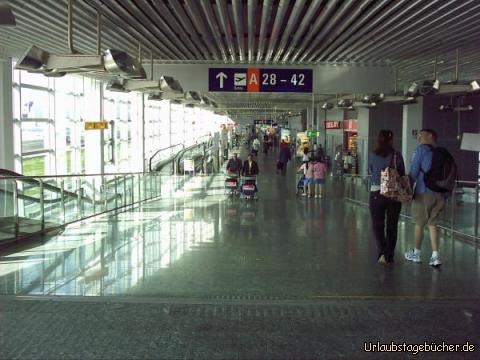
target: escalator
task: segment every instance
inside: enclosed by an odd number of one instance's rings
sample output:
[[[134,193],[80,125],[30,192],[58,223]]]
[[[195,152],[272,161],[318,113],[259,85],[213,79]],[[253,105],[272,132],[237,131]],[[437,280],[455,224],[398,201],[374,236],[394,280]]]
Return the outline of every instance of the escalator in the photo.
[[[211,141],[204,141],[185,149],[182,144],[157,151],[149,162],[151,172],[141,173],[127,173],[29,177],[6,169],[0,169],[0,248],[7,244],[36,235],[40,235],[53,230],[60,230],[67,224],[114,210],[125,208],[161,196],[163,184],[173,178],[178,174],[183,174],[185,159],[193,160],[196,175],[209,172],[209,161],[211,157]],[[182,186],[186,178],[182,176],[180,180],[175,182],[175,190]]]

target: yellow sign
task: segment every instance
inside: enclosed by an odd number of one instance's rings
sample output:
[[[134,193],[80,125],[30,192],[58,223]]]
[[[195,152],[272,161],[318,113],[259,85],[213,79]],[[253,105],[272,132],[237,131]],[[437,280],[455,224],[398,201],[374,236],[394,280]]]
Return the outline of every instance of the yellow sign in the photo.
[[[106,121],[98,121],[96,122],[85,122],[85,130],[97,130],[108,129],[108,122]]]

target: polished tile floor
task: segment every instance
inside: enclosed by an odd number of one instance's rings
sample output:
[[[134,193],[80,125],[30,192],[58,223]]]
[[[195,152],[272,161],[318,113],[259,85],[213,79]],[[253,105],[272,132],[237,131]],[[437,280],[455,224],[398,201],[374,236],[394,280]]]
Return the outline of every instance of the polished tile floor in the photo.
[[[222,307],[226,304],[246,305],[259,303],[270,306],[292,304],[303,310],[330,302],[336,306],[343,302],[354,309],[348,326],[360,337],[362,333],[351,320],[363,305],[384,308],[390,306],[409,306],[408,311],[423,306],[422,316],[437,323],[439,319],[432,319],[432,307],[425,308],[426,304],[432,304],[444,310],[454,307],[467,311],[469,315],[459,312],[456,324],[470,334],[478,330],[478,301],[480,297],[480,252],[475,248],[446,236],[441,238],[440,251],[444,264],[440,270],[429,267],[430,245],[425,237],[422,265],[407,263],[401,254],[412,246],[413,226],[408,223],[400,223],[395,265],[387,267],[377,265],[368,209],[343,201],[342,182],[328,181],[324,199],[308,199],[295,196],[295,164],[289,164],[287,176],[275,175],[275,156],[260,154],[259,201],[249,201],[224,197],[222,175],[190,179],[168,199],[158,199],[121,213],[102,216],[69,226],[62,234],[49,238],[37,246],[0,256],[0,326],[2,309],[10,309],[1,301],[24,299],[35,301],[42,299],[68,300],[62,311],[68,312],[68,302],[95,301],[108,308],[110,303],[144,304],[152,302],[189,304],[190,308],[179,310],[181,314],[202,314],[208,304],[218,304],[218,312],[228,317]],[[191,351],[185,358],[264,358],[261,350],[243,353],[236,342],[233,353]],[[320,344],[316,352],[314,342],[293,354],[303,357],[323,358]],[[244,335],[255,342],[257,318]],[[175,358],[180,353],[167,351],[147,358]],[[283,358],[279,347],[265,353],[274,358]],[[296,320],[292,314],[292,330],[305,320],[304,314]],[[396,331],[408,330],[409,323],[404,321]],[[11,324],[19,324],[14,312],[10,312]],[[353,355],[351,348],[347,346],[340,355]],[[9,356],[18,355],[13,347],[6,347]],[[464,333],[446,331],[458,340]],[[29,308],[33,315],[50,311]],[[215,321],[206,319],[202,326],[214,326]],[[283,337],[290,327],[282,322]],[[75,358],[74,353],[66,351],[64,358]],[[82,358],[102,358],[85,353]],[[343,331],[332,324],[332,333]],[[91,310],[102,318],[103,310]],[[390,321],[400,314],[392,310]],[[211,335],[222,333],[217,326]],[[63,358],[55,351],[52,358]],[[367,334],[375,334],[375,329],[368,329]],[[149,318],[146,311],[139,319]],[[262,341],[269,337],[262,331]],[[191,310],[194,304],[199,304],[197,310]],[[129,358],[137,358],[133,352]],[[383,329],[385,337],[389,330]]]
[[[442,238],[440,251],[445,265],[439,270],[428,267],[429,241],[425,238],[423,263],[418,265],[404,262],[402,253],[412,246],[412,226],[408,223],[401,223],[395,264],[387,269],[376,264],[368,210],[342,200],[341,183],[328,182],[324,199],[308,199],[295,196],[294,164],[290,165],[287,177],[276,176],[274,170],[274,158],[260,154],[259,200],[252,202],[223,196],[223,176],[197,178],[187,182],[171,198],[152,201],[132,210],[103,216],[67,227],[63,234],[50,238],[42,245],[0,257],[0,295],[104,295],[204,297],[222,296],[300,298],[335,296],[356,297],[397,296],[441,298],[476,298],[480,296],[480,256],[478,249],[447,237]]]

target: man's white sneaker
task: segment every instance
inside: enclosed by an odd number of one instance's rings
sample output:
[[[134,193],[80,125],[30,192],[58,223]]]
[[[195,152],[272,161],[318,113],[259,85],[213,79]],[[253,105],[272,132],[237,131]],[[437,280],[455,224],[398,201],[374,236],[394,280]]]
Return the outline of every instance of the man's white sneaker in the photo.
[[[409,261],[415,262],[416,263],[420,263],[421,261],[420,257],[417,253],[416,255],[413,249],[405,253],[405,259]]]
[[[441,265],[442,263],[439,256],[433,256],[430,258],[429,265],[436,267]]]

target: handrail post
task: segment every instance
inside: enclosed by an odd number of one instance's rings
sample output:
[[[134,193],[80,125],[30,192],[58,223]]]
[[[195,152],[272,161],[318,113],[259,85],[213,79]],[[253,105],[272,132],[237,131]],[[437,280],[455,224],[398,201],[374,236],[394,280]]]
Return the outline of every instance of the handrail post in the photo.
[[[154,173],[150,173],[149,176],[150,190],[149,188],[150,192],[150,196],[148,197],[149,199],[153,197],[152,195],[153,193],[153,181],[152,177]]]
[[[162,196],[162,175],[160,174],[158,174],[159,181],[158,184],[160,189],[158,193],[158,196]]]
[[[92,177],[92,186],[93,192],[92,196],[93,208],[93,213],[95,216],[96,212],[96,194],[95,181],[95,177]]]
[[[131,186],[130,190],[131,196],[131,204],[133,210],[133,206],[135,202],[134,193],[135,195],[134,188],[134,175],[132,175],[131,178]]]
[[[479,186],[480,185],[476,184],[475,189],[475,210],[474,229],[475,243],[477,246],[478,242],[478,234],[479,218],[478,220],[479,212],[478,206],[479,198]]]
[[[140,174],[137,174],[138,190],[138,201],[140,202],[142,201],[141,190],[141,178]]]
[[[80,218],[81,218],[82,213],[81,206],[82,202],[81,185],[81,179],[79,178],[77,178],[77,217]]]
[[[123,206],[126,206],[127,204],[127,200],[126,183],[127,179],[126,176],[123,176]]]
[[[13,180],[14,184],[13,190],[13,194],[14,218],[14,232],[15,238],[17,238],[19,233],[19,213],[18,194],[18,185],[16,180]]]
[[[45,227],[45,218],[44,199],[44,187],[43,180],[40,179],[39,181],[40,191],[40,198],[39,196],[40,203],[40,207],[41,225],[41,231],[44,231]]]
[[[62,179],[60,183],[61,185],[60,193],[61,203],[61,207],[63,223],[65,223],[66,219],[65,204],[65,196],[64,183],[64,179]]]
[[[117,177],[115,174],[114,179],[114,186],[115,202],[115,208],[118,208],[118,194],[117,181]]]

